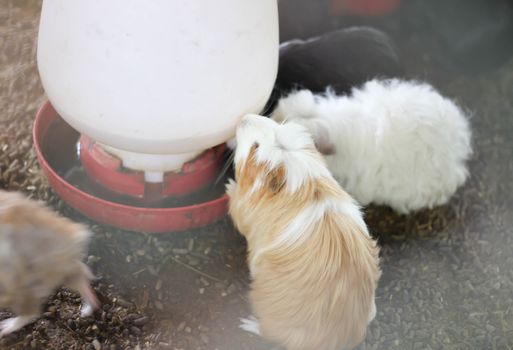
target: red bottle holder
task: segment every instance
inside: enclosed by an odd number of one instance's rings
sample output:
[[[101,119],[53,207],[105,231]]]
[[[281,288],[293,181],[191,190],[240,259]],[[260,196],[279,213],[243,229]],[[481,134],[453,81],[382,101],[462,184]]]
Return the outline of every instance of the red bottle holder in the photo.
[[[145,189],[144,171],[136,171],[124,168],[120,159],[108,153],[95,142],[83,134],[80,138],[80,159],[85,170],[89,177],[101,185],[110,190],[118,193],[140,198],[144,197]],[[225,147],[224,145],[220,145],[204,152],[193,160],[184,164],[180,171],[169,172],[164,174],[164,178],[161,195],[163,197],[180,197],[188,195],[198,191],[211,184],[215,179],[222,164]]]
[[[33,137],[34,145],[40,165],[54,191],[69,205],[91,219],[100,223],[128,230],[151,233],[181,231],[209,225],[221,219],[227,214],[228,206],[228,198],[224,193],[217,198],[192,205],[176,206],[169,208],[151,208],[126,205],[103,199],[88,193],[72,185],[60,176],[50,165],[43,152],[43,146],[48,140],[48,132],[55,123],[65,124],[65,128],[61,128],[60,132],[70,134],[75,132],[70,126],[64,123],[50,103],[46,102],[37,113],[33,129]],[[217,172],[212,172],[214,160],[222,153],[220,148],[208,151],[202,156],[187,165],[178,176],[188,183],[188,191],[198,185],[198,178],[189,177],[191,173],[198,172],[198,167],[204,170],[198,173],[208,174],[206,178],[211,179]],[[136,187],[133,183],[127,188],[138,188],[138,181]],[[173,178],[170,183],[177,183],[177,178]],[[115,166],[118,163],[114,162],[107,167]],[[191,178],[190,182],[184,178]]]

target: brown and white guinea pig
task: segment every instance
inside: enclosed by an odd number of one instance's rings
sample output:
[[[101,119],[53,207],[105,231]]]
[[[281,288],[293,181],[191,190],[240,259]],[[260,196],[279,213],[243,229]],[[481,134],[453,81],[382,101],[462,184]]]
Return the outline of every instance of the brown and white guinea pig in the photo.
[[[250,297],[256,320],[246,320],[242,328],[255,332],[290,349],[332,349],[351,348],[363,341],[368,323],[376,316],[375,291],[380,274],[377,243],[370,237],[357,204],[338,184],[328,170],[321,154],[316,150],[313,140],[305,128],[295,123],[279,124],[268,118],[254,115],[245,116],[236,131],[237,144],[235,155],[235,180],[227,184],[227,192],[230,197],[229,211],[235,225],[248,241],[248,262],[252,279]]]
[[[15,331],[32,322],[40,315],[42,304],[57,287],[66,286],[79,292],[85,302],[82,308],[82,316],[90,315],[99,303],[89,283],[93,276],[89,269],[81,260],[87,246],[91,233],[84,226],[74,223],[67,219],[60,217],[42,204],[26,198],[19,193],[0,191],[0,308],[9,308],[18,316],[0,321],[0,337]]]

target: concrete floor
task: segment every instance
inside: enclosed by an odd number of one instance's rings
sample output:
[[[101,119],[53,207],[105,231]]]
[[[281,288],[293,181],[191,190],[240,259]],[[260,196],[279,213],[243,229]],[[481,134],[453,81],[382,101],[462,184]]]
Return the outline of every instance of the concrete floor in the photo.
[[[467,75],[446,72],[432,64],[430,53],[423,50],[424,43],[416,42],[413,33],[403,33],[395,41],[414,45],[404,50],[411,76],[428,80],[471,112],[475,154],[470,164],[471,178],[447,206],[406,216],[398,216],[386,208],[366,208],[366,219],[372,233],[378,238],[382,248],[383,275],[377,294],[378,313],[362,349],[512,349],[513,343],[513,180],[513,59],[499,68],[481,74]],[[1,0],[0,9],[0,188],[23,191],[36,198],[45,200],[65,215],[91,224],[95,233],[88,262],[101,278],[97,288],[111,288],[116,298],[124,298],[151,321],[129,337],[115,330],[96,338],[107,349],[123,348],[176,349],[268,349],[274,346],[237,329],[238,317],[245,317],[249,311],[246,296],[248,278],[245,263],[245,244],[228,219],[207,228],[176,234],[149,236],[116,230],[89,222],[57,199],[39,171],[31,146],[31,123],[44,98],[35,63],[36,40],[40,0]],[[68,332],[56,321],[36,324],[0,344],[2,348],[26,348],[34,338],[41,337],[40,348],[86,349],[91,347],[92,336]],[[70,342],[57,343],[41,329],[45,324],[51,327]]]

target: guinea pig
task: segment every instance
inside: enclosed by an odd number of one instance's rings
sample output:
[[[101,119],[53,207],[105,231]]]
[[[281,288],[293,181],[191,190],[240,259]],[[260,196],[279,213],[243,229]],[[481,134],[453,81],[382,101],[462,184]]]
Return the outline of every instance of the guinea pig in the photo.
[[[442,96],[431,86],[425,83],[395,80],[373,80],[352,91],[352,96],[338,96],[331,91],[318,96],[307,90],[296,91],[281,100],[272,117],[276,122],[293,121],[306,127],[312,135],[319,151],[326,155],[328,167],[338,181],[362,206],[371,203],[388,205],[400,213],[406,213],[424,208],[430,208],[446,203],[468,176],[466,162],[471,155],[471,132],[467,118],[462,110],[451,100]]]
[[[375,292],[380,274],[378,245],[369,234],[357,204],[339,185],[330,173],[321,154],[316,150],[312,138],[304,127],[294,123],[278,124],[269,118],[250,114],[243,118],[236,131],[235,178],[226,187],[230,198],[229,211],[235,225],[248,242],[248,263],[252,279],[250,297],[255,319],[244,321],[242,328],[259,334],[292,350],[315,349],[331,350],[354,347],[363,340],[368,324],[376,315]]]
[[[0,321],[0,337],[15,331],[36,320],[41,312],[41,305],[56,288],[63,285],[79,292],[85,302],[82,308],[82,316],[90,315],[99,303],[90,285],[93,275],[87,266],[80,260],[87,246],[91,233],[85,227],[58,216],[41,203],[25,198],[20,193],[0,191],[0,308],[10,308],[17,316]]]
[[[293,40],[280,45],[279,67],[276,82],[276,89],[284,93],[299,87],[316,92],[324,92],[328,86],[339,94],[350,92],[353,87],[358,86],[373,78],[399,78],[403,73],[399,60],[399,55],[395,46],[389,36],[380,30],[369,27],[351,27],[330,32],[317,37],[306,40]]]

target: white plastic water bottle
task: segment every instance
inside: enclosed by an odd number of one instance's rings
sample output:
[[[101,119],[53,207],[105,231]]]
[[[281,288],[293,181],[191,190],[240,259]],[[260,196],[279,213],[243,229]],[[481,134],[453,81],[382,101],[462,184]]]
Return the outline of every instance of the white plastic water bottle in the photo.
[[[246,113],[258,113],[264,106],[272,90],[278,66],[278,25],[277,0],[44,0],[40,25],[37,60],[42,83],[49,99],[57,111],[73,128],[95,140],[109,151],[122,159],[125,167],[146,171],[148,181],[158,182],[163,172],[180,168],[182,164],[206,149],[221,143],[232,137],[238,120]]]

